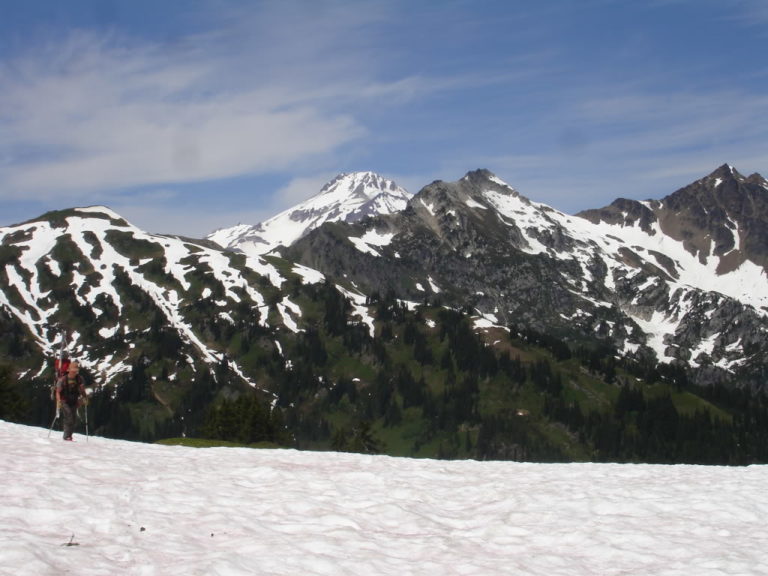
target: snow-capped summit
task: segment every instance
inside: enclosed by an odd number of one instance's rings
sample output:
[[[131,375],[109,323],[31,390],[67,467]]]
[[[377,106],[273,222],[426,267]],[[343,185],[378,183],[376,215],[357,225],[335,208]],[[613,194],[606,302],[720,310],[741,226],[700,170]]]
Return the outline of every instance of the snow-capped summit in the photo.
[[[206,237],[222,246],[255,255],[268,252],[280,245],[288,246],[325,222],[334,221],[356,222],[368,216],[397,212],[405,208],[411,194],[394,182],[375,173],[366,171],[340,174],[328,183],[313,197],[261,223],[252,226],[242,225],[218,230]]]
[[[389,211],[400,211],[411,195],[395,183],[373,172],[354,172],[340,174],[325,185],[317,195],[311,199],[307,203],[320,206],[336,203],[343,204],[351,208],[367,206],[372,203],[389,207]],[[353,210],[354,213],[360,210]]]

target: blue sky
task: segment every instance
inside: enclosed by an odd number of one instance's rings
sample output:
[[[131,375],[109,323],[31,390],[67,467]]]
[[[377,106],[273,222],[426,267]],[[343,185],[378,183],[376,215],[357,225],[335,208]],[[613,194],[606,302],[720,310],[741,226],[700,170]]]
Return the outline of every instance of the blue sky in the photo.
[[[144,230],[201,237],[217,228],[260,221],[317,193],[323,184],[342,171],[374,170],[414,193],[434,179],[457,180],[470,170],[486,167],[528,197],[566,212],[603,206],[618,197],[659,199],[727,162],[746,174],[768,174],[768,8],[766,0],[474,0],[300,1],[152,0],[0,0],[0,225],[14,224],[51,210],[104,203]]]

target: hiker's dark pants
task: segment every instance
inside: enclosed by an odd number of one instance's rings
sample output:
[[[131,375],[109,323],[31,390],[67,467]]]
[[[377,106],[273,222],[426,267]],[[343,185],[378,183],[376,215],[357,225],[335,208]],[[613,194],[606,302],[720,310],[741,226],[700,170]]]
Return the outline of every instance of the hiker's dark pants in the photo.
[[[71,438],[77,422],[77,405],[72,406],[66,403],[61,403],[61,415],[63,431],[63,438],[66,439]]]

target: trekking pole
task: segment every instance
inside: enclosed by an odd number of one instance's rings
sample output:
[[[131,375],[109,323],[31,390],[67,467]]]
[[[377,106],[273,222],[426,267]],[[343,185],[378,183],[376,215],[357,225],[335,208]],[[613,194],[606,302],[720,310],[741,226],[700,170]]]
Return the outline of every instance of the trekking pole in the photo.
[[[87,405],[83,404],[84,405],[78,405],[76,409],[77,415],[79,421],[84,421],[85,427],[86,443],[88,440],[89,429],[88,431]],[[83,408],[85,416],[81,418],[81,408]]]
[[[48,437],[50,438],[51,433],[54,426],[56,422],[59,418],[60,413],[59,412],[59,407],[57,402],[57,406],[54,418],[49,429]]]

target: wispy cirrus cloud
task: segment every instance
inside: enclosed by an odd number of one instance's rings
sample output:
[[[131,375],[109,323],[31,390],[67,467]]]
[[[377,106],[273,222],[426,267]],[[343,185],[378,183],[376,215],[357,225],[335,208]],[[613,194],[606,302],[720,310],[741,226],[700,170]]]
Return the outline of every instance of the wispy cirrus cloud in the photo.
[[[742,25],[753,27],[764,27],[768,22],[768,4],[762,0],[729,0],[733,8],[733,18]]]
[[[765,171],[768,160],[768,124],[756,122],[756,118],[768,117],[768,96],[739,88],[694,92],[677,89],[659,90],[653,87],[635,88],[626,92],[616,91],[608,97],[598,84],[592,89],[568,93],[552,108],[546,125],[536,120],[527,130],[541,137],[533,146],[502,154],[473,158],[474,166],[489,167],[525,195],[568,212],[604,205],[616,197],[643,198],[659,198],[729,162],[744,172]]]
[[[674,149],[699,148],[706,146],[717,146],[719,141],[736,140],[744,142],[745,146],[751,146],[768,140],[768,124],[755,122],[755,118],[768,116],[768,95],[737,89],[690,92],[674,90],[663,92],[636,92],[611,98],[597,97],[589,98],[580,103],[574,113],[575,118],[581,118],[602,132],[609,141],[616,145],[618,139],[622,140],[620,149],[625,153],[652,152],[662,154]]]
[[[87,190],[157,183],[195,181],[284,168],[313,155],[325,153],[360,136],[364,130],[353,118],[340,112],[329,112],[320,104],[296,101],[290,96],[300,85],[284,82],[263,90],[255,82],[220,91],[210,80],[216,75],[216,59],[192,59],[151,46],[123,45],[87,34],[74,34],[62,42],[51,59],[52,47],[3,65],[0,75],[0,149],[3,194],[19,195],[71,190]]]
[[[351,99],[404,98],[415,88],[397,77],[383,82],[375,81],[363,27],[386,16],[372,6],[365,10],[331,2],[318,9],[296,3],[269,4],[206,13],[213,21],[205,30],[162,43],[108,32],[69,31],[0,63],[0,195],[11,199],[31,194],[52,196],[146,185],[193,182],[292,169],[328,155],[364,136],[367,130],[344,103]]]

